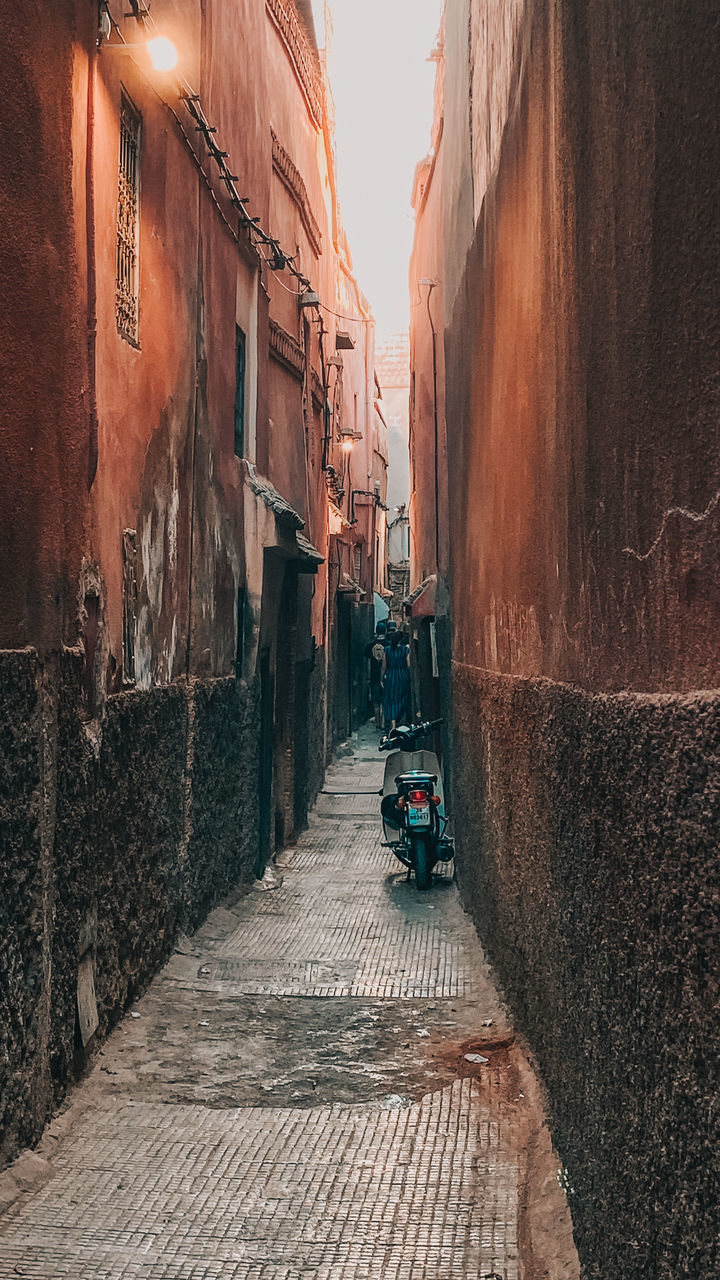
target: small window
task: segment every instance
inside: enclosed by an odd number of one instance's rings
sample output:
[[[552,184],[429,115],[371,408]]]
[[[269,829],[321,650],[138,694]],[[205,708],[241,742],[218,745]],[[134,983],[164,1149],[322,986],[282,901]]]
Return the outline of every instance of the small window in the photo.
[[[239,457],[244,457],[245,445],[246,353],[246,338],[242,329],[236,325],[236,384],[234,414],[234,453]]]
[[[141,118],[124,94],[121,99],[117,231],[116,293],[116,315],[117,329],[121,336],[134,345],[138,344],[138,240],[140,141]]]

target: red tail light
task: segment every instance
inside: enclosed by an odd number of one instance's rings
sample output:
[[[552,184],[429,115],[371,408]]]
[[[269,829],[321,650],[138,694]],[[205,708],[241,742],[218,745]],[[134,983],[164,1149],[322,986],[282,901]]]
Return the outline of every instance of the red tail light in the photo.
[[[408,792],[408,800],[413,804],[427,803],[429,798],[426,792],[421,790],[412,790]]]
[[[431,801],[435,807],[442,805],[442,798],[436,794],[431,797]]]

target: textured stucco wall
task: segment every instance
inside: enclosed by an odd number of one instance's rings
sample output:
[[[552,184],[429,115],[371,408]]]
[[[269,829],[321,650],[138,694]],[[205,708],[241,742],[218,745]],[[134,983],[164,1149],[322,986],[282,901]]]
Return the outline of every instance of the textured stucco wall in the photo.
[[[445,405],[445,360],[443,326],[443,256],[442,233],[443,151],[442,116],[436,115],[433,132],[434,150],[416,176],[415,233],[409,272],[410,294],[412,304],[410,326],[411,393],[410,406],[410,541],[411,589],[417,587],[426,577],[439,571],[443,580],[447,574],[449,558],[448,461],[446,445]],[[442,85],[442,65],[440,61],[437,76]],[[433,281],[433,288],[420,281]],[[422,182],[422,197],[417,189]]]
[[[720,411],[717,178],[720,171],[719,12],[705,4],[588,5],[576,0],[534,0],[508,5],[448,0],[445,132],[443,138],[448,455],[451,512],[462,512],[451,542],[455,810],[460,883],[546,1082],[556,1142],[567,1170],[576,1236],[586,1277],[663,1280],[718,1274],[717,1120],[719,884],[718,667]],[[473,235],[459,235],[457,214],[471,199],[477,218]]]
[[[79,0],[59,0],[48,9],[32,0],[19,0],[5,11],[0,28],[0,59],[6,96],[5,121],[0,138],[0,274],[3,284],[3,304],[0,314],[0,433],[3,444],[3,464],[0,473],[0,577],[3,605],[0,614],[0,646],[55,645],[74,634],[77,582],[82,556],[83,525],[86,513],[89,448],[86,301],[78,250],[85,242],[84,192],[73,190],[73,167],[69,162],[73,131],[72,86],[80,100],[87,91],[76,64],[77,41],[92,40],[93,7]]]
[[[575,1233],[586,1277],[644,1280],[715,1276],[720,1268],[718,1065],[720,1058],[720,967],[718,943],[720,900],[720,695],[594,695],[547,681],[523,681],[455,666],[453,673],[456,724],[455,815],[460,883],[516,1015],[535,1052],[551,1100],[555,1141],[567,1172]]]
[[[171,685],[151,691],[134,691],[108,697],[102,720],[87,726],[80,718],[82,656],[66,652],[59,667],[49,659],[44,666],[31,651],[0,654],[0,756],[3,766],[0,799],[0,1027],[1,1162],[35,1139],[84,1059],[76,1023],[77,970],[84,955],[93,963],[100,1039],[169,955],[179,928],[193,929],[224,893],[251,880],[257,852],[258,687],[231,679]]]
[[[447,300],[452,316],[446,339],[451,509],[464,512],[468,530],[454,547],[454,577],[458,594],[456,656],[469,663],[522,676],[541,675],[607,689],[688,690],[717,684],[720,584],[717,544],[720,461],[720,319],[715,274],[720,238],[716,213],[720,136],[716,66],[720,48],[720,16],[707,6],[667,0],[658,7],[580,4],[574,0],[528,0],[507,32],[503,5],[495,6],[498,31],[478,35],[464,59],[473,61],[473,102],[484,98],[495,141],[486,152],[475,138],[472,152],[482,159],[474,193],[479,218],[473,242],[462,262],[462,284]],[[447,198],[467,187],[467,176],[453,166],[447,110],[442,149]],[[449,60],[446,89],[452,100],[463,77]],[[486,58],[488,46],[509,51],[510,67]],[[481,199],[476,185],[483,173],[488,183]],[[451,252],[452,224],[444,236]]]

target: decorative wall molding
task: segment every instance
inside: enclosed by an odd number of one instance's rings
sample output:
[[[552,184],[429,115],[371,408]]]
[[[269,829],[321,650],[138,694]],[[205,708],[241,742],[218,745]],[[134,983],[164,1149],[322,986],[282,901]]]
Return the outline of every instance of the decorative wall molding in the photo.
[[[273,131],[272,132],[272,150],[273,168],[287,189],[299,211],[310,242],[317,256],[322,254],[322,232],[313,214],[307,190],[301,174]]]
[[[270,318],[269,325],[269,344],[270,354],[300,381],[303,381],[305,373],[305,355],[301,346],[287,331]]]
[[[309,42],[299,19],[292,0],[266,0],[266,9],[273,21],[282,39],[314,122],[318,128],[322,128],[323,112],[323,96],[320,75]]]
[[[322,411],[325,401],[322,382],[320,376],[314,368],[311,371],[311,394],[313,403],[318,412]]]

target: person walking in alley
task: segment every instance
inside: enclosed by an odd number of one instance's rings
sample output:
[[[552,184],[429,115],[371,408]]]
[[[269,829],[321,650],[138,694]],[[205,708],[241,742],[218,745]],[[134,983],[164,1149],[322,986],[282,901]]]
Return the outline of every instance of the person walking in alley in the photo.
[[[376,728],[382,729],[382,679],[386,625],[385,620],[379,620],[376,625],[375,637],[365,648],[365,658],[370,660],[370,691]]]
[[[393,729],[400,723],[409,723],[411,719],[411,704],[410,657],[409,645],[405,644],[394,622],[389,622],[387,628],[387,638],[382,667],[383,693],[383,708],[386,727]]]

